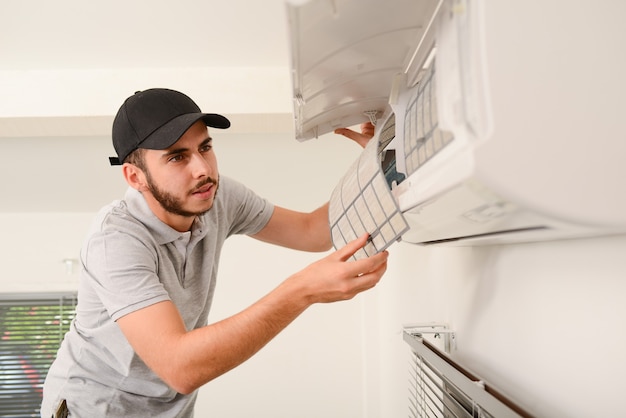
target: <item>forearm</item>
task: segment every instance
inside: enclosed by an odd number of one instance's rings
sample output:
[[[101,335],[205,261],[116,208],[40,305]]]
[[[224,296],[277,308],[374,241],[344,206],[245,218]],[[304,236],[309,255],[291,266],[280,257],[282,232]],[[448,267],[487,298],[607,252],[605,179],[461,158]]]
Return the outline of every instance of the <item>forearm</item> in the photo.
[[[367,258],[354,261],[348,261],[357,250],[365,245],[367,238],[366,234],[289,277],[270,293],[242,312],[214,324],[190,331],[186,330],[177,308],[171,301],[161,302],[122,317],[117,322],[134,350],[145,363],[170,386],[181,393],[188,393],[242,363],[257,352],[313,303],[326,303],[349,299],[375,285],[386,269],[387,253],[383,252]]]
[[[311,213],[311,219],[309,228],[311,236],[313,236],[312,243],[318,247],[314,251],[326,251],[332,247],[332,243],[330,231],[328,211],[329,207],[329,203],[328,202]]]
[[[152,346],[149,353],[139,353],[146,363],[169,385],[180,393],[190,393],[201,386],[244,362],[257,352],[288,325],[310,305],[305,293],[301,288],[297,288],[291,280],[286,280],[273,291],[240,313],[213,324],[188,332],[179,328],[171,333],[166,333],[158,344],[158,353]]]
[[[281,207],[275,207],[273,215],[267,225],[258,233],[253,236],[253,237],[262,241],[301,251],[320,252],[330,249],[332,245],[328,217],[328,210],[329,204],[327,203],[317,209],[309,213],[298,212],[289,210]]]

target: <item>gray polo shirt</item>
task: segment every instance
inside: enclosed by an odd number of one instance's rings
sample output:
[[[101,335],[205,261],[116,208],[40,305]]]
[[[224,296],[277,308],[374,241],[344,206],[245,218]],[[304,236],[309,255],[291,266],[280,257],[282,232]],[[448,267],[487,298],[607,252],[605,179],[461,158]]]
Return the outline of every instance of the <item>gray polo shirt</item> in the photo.
[[[71,416],[86,417],[192,417],[196,394],[182,395],[175,392],[153,373],[133,351],[115,321],[123,316],[161,301],[170,300],[177,306],[188,330],[206,325],[215,286],[220,253],[225,239],[233,234],[254,234],[264,227],[273,213],[273,206],[236,181],[222,176],[213,208],[195,221],[190,232],[181,233],[164,224],[152,213],[141,194],[132,188],[128,190],[124,199],[105,207],[96,218],[81,251],[82,264],[76,317],[46,378],[41,416],[48,418],[60,399],[67,399]]]

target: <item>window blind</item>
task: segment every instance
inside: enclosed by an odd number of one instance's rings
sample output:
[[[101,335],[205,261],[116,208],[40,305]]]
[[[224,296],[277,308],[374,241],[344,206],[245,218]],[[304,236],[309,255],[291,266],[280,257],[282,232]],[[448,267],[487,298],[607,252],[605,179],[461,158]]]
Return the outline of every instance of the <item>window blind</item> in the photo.
[[[17,295],[0,295],[0,417],[38,417],[42,398],[43,384],[48,370],[56,355],[57,351],[75,313],[76,294],[63,294]]]

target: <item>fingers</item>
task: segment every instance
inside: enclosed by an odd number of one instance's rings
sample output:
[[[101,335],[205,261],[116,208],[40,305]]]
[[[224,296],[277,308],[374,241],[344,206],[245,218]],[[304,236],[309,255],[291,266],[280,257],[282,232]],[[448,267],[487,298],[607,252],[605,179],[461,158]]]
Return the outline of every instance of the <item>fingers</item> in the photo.
[[[358,283],[356,290],[359,292],[369,289],[375,286],[380,280],[383,275],[386,271],[387,267],[387,255],[385,251],[384,261],[376,266],[376,268],[366,273],[361,274],[352,280]],[[384,254],[380,253],[379,255]]]
[[[343,247],[337,250],[334,254],[336,256],[342,261],[346,261],[356,253],[360,249],[364,247],[369,237],[369,233],[364,233],[358,238],[350,242]]]
[[[351,258],[356,252],[365,246],[369,237],[369,233],[364,233],[355,240],[351,241],[331,255],[335,257],[340,261],[344,262]],[[386,260],[389,254],[385,251],[363,259],[354,261],[352,265],[355,270],[360,270],[356,273],[358,274],[369,271],[373,269],[378,265]]]
[[[354,141],[358,142],[358,140],[361,135],[361,134],[352,130],[348,128],[337,128],[339,129],[335,129],[334,133],[342,135]]]
[[[352,140],[361,146],[365,147],[369,141],[374,135],[375,129],[374,125],[370,122],[367,122],[360,125],[361,132],[357,132],[352,130],[348,128],[339,128],[334,131],[334,133],[342,135]]]
[[[362,292],[370,289],[377,285],[381,279],[387,268],[387,251],[375,255],[367,259],[359,260],[358,262],[350,263],[352,266],[356,266],[356,263],[363,262],[362,265],[374,266],[373,268],[369,267],[361,267],[366,269],[370,269],[349,279],[349,284],[345,289],[344,300],[351,299],[356,295]],[[355,271],[364,271],[357,268]]]
[[[377,271],[381,266],[386,265],[388,257],[388,251],[384,251],[368,257],[348,263],[349,267],[351,271],[355,276],[359,276],[367,273],[371,273]]]
[[[354,261],[346,264],[349,276],[354,277],[377,270],[381,265],[386,264],[388,254],[387,250],[366,258]],[[358,238],[350,242],[338,250],[333,255],[340,261],[345,262],[367,243],[367,239],[369,238],[369,234],[365,233]]]
[[[370,138],[374,136],[375,130],[375,126],[370,122],[365,122],[367,123],[362,123],[360,126],[361,132],[362,134],[370,137]]]

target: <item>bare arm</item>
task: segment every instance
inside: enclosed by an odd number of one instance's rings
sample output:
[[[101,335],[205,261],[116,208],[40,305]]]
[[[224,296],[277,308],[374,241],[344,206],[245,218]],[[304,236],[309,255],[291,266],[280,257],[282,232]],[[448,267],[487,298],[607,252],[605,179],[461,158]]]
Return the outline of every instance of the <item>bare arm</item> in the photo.
[[[331,241],[328,216],[328,202],[311,213],[296,212],[276,206],[274,213],[266,226],[253,237],[262,241],[294,249],[314,252],[325,251],[331,248]],[[336,129],[335,133],[342,135],[352,140],[364,148],[374,135],[375,126],[369,122],[360,125],[361,132],[357,132],[347,128]]]
[[[383,252],[369,258],[356,261],[345,261],[366,243],[367,236],[365,235],[283,281],[276,289],[242,312],[216,323],[191,331],[187,331],[176,307],[170,302],[161,302],[120,318],[117,322],[131,345],[144,362],[171,387],[181,393],[190,393],[202,385],[242,363],[258,351],[312,304],[332,302],[350,299],[359,293],[376,285],[385,271],[387,264],[387,253]]]
[[[331,241],[328,217],[328,202],[321,207],[310,213],[305,213],[293,211],[279,207],[275,207],[274,212],[267,225],[253,237],[262,241],[290,248],[299,250],[316,252],[325,251],[331,248]]]

